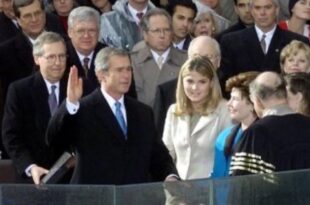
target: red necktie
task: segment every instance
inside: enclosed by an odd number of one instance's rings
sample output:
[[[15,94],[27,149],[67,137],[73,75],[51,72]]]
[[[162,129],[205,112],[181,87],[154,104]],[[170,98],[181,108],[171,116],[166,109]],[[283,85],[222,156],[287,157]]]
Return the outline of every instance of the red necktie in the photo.
[[[140,12],[136,14],[136,15],[141,22],[141,20],[144,14],[143,12]]]

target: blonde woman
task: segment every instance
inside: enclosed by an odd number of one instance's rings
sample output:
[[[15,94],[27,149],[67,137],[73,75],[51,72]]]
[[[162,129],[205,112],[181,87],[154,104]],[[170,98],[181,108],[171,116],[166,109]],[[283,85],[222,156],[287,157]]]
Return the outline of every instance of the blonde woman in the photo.
[[[193,23],[192,32],[192,36],[195,37],[201,36],[204,35],[208,36],[213,37],[218,33],[218,29],[215,22],[214,17],[211,11],[206,11],[202,13],[198,13]]]
[[[310,73],[310,47],[306,44],[300,41],[294,40],[292,42],[285,46],[282,50],[280,54],[280,62],[282,73],[287,74],[302,72]]]
[[[204,178],[209,177],[213,167],[214,151],[214,146],[216,138],[220,131],[231,124],[228,109],[225,101],[223,100],[218,79],[213,65],[208,58],[197,56],[186,61],[182,67],[179,75],[176,96],[176,104],[171,105],[167,113],[163,136],[163,140],[170,153],[176,165],[179,175],[183,180],[190,179]]]

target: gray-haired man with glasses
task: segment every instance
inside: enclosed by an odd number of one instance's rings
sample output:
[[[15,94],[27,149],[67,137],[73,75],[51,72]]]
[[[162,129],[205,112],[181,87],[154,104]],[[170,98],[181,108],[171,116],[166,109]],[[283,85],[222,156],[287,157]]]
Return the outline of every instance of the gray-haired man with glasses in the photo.
[[[187,58],[187,54],[183,51],[177,49],[172,46],[172,28],[171,17],[165,10],[156,8],[146,13],[141,20],[140,26],[143,31],[143,35],[145,44],[136,50],[132,52],[131,57],[133,69],[135,85],[137,93],[138,100],[152,106],[154,101],[156,88],[158,85],[173,79],[177,77],[181,66]]]
[[[9,88],[6,101],[4,112],[2,132],[3,142],[6,149],[13,162],[22,182],[29,182],[33,181],[35,184],[39,184],[41,176],[47,173],[51,166],[62,153],[61,147],[57,149],[48,148],[45,142],[45,131],[49,120],[56,110],[58,106],[65,97],[66,91],[66,81],[62,79],[66,66],[67,59],[65,42],[61,36],[52,32],[45,32],[37,38],[33,45],[33,57],[35,62],[39,68],[37,72],[30,76],[12,83]]]

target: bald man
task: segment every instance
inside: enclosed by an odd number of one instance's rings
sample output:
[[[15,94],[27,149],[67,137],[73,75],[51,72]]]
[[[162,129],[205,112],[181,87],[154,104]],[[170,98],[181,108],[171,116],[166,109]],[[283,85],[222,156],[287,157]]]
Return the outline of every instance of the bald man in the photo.
[[[265,173],[310,168],[310,118],[304,116],[300,114],[295,113],[288,107],[285,83],[283,79],[279,74],[272,72],[262,72],[250,85],[250,89],[251,99],[254,105],[255,110],[261,119],[248,128],[244,133],[239,144],[239,146],[232,158],[230,170],[230,175],[239,175]]]
[[[160,138],[162,135],[163,129],[166,116],[166,112],[171,104],[175,103],[176,99],[175,93],[177,84],[177,78],[170,81],[166,82],[162,84],[157,87],[153,109],[154,111],[155,121],[157,128],[159,136]],[[220,47],[216,40],[208,36],[199,36],[191,41],[188,50],[188,57],[190,58],[197,55],[208,57],[216,70],[219,68],[221,60],[221,54]]]

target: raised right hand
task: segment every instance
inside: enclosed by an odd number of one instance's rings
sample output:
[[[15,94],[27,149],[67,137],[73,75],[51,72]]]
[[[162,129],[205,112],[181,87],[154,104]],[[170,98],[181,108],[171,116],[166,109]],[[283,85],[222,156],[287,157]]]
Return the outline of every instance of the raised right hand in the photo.
[[[83,83],[82,79],[78,77],[78,71],[76,67],[76,66],[73,65],[70,69],[67,88],[67,97],[70,103],[77,104],[81,97],[83,93]]]

